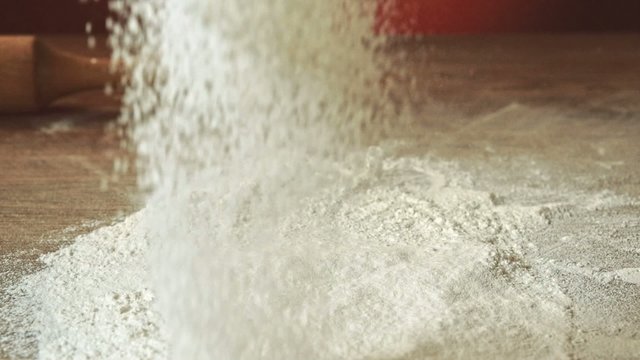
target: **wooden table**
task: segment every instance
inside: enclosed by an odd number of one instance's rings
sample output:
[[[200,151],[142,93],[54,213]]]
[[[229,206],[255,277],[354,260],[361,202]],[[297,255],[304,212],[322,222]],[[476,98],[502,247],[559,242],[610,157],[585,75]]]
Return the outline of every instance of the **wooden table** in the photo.
[[[100,107],[94,106],[88,108],[90,99],[86,95],[72,100],[83,102],[74,108],[61,107],[48,110],[44,113],[19,116],[0,116],[0,257],[12,255],[11,261],[33,261],[42,253],[57,249],[59,245],[46,239],[69,227],[92,221],[107,221],[123,211],[130,211],[132,207],[128,193],[134,189],[132,176],[128,176],[104,188],[104,180],[112,174],[112,163],[114,156],[123,156],[115,131],[106,129],[106,124],[118,116],[118,104],[99,99]],[[6,263],[0,271],[4,276],[0,277],[0,285],[8,279]],[[9,269],[15,275],[16,269]]]
[[[451,133],[488,114],[492,114],[514,103],[538,108],[567,110],[575,120],[581,118],[596,119],[593,126],[576,135],[610,142],[627,165],[621,170],[601,170],[579,163],[574,170],[588,177],[593,175],[595,189],[600,178],[610,186],[617,184],[613,190],[632,196],[640,196],[640,35],[542,36],[435,37],[418,40],[397,40],[386,49],[394,57],[403,52],[408,56],[397,64],[414,77],[416,86],[410,87],[406,81],[399,83],[397,92],[414,105],[416,115],[425,125],[425,131]],[[117,136],[105,127],[118,115],[118,102],[89,94],[67,100],[42,113],[16,116],[0,116],[0,289],[37,268],[38,257],[65,244],[60,238],[72,239],[72,235],[95,228],[97,224],[111,221],[120,214],[129,213],[141,204],[135,195],[134,175],[130,174],[101,191],[101,179],[111,174],[113,157],[121,153]],[[472,146],[479,139],[471,132],[461,132],[450,147],[442,147],[440,156],[470,163],[484,158]],[[556,160],[557,167],[575,166],[563,159],[562,147],[538,146],[544,142],[517,143],[512,139],[493,138],[493,143],[512,141],[507,145],[524,152],[535,152]],[[552,134],[562,141],[572,136],[572,127],[559,127],[565,134]],[[99,222],[63,235],[62,230],[91,221]],[[638,208],[628,210],[640,217]]]
[[[120,104],[118,99],[106,97],[100,90],[62,99],[41,113],[14,115],[0,114],[0,307],[10,304],[3,294],[4,288],[29,273],[37,270],[40,266],[38,259],[41,255],[57,250],[81,233],[85,233],[134,210],[140,202],[135,199],[135,177],[133,173],[123,176],[117,181],[111,181],[106,189],[104,181],[113,174],[113,159],[117,156],[128,156],[120,148],[116,131],[108,127],[118,116]],[[57,36],[46,39],[68,51],[88,56],[107,56],[107,51],[103,45],[92,51],[86,49],[86,40],[82,37]],[[6,356],[0,346],[0,360]],[[1,333],[4,319],[0,319]]]

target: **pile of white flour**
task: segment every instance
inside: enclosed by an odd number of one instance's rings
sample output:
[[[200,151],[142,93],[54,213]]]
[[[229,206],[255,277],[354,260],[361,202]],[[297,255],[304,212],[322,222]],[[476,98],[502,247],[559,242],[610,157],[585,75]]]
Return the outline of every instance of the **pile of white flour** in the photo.
[[[184,338],[167,326],[155,309],[148,264],[149,238],[146,223],[156,209],[149,207],[118,223],[77,238],[74,244],[44,258],[46,269],[29,276],[9,291],[16,305],[1,314],[13,320],[13,356],[29,355],[35,345],[39,358],[121,358],[162,359],[168,356],[167,346],[178,339],[192,344],[220,336],[214,356],[229,358],[378,358],[382,359],[463,358],[570,358],[577,330],[572,323],[572,301],[561,290],[551,273],[559,265],[537,253],[534,234],[548,228],[554,212],[587,211],[596,205],[601,209],[625,203],[613,196],[601,197],[572,195],[573,202],[531,205],[507,204],[496,194],[474,189],[474,180],[454,164],[425,156],[407,156],[407,147],[395,145],[368,150],[365,169],[348,177],[354,181],[335,184],[301,199],[298,207],[276,224],[247,219],[233,227],[235,232],[260,236],[237,236],[246,242],[229,244],[216,242],[217,253],[210,253],[206,244],[179,255],[192,258],[193,271],[202,271],[201,258],[206,257],[211,273],[200,279],[183,279],[188,290],[191,281],[199,281],[200,291],[178,294],[176,301],[193,301],[214,286],[220,298],[232,298],[233,302],[214,304],[188,323],[200,327],[202,339]],[[185,201],[194,232],[216,225],[209,215],[217,210],[215,198],[208,192],[197,192]],[[205,357],[211,354],[181,352],[173,357]],[[621,278],[633,283],[637,276],[628,271]],[[208,322],[212,313],[220,323]],[[353,170],[344,164],[343,173]]]
[[[218,244],[221,255],[204,253],[216,269],[234,276],[225,280],[214,274],[201,280],[204,292],[208,281],[235,302],[220,305],[220,320],[228,323],[200,324],[204,338],[224,328],[225,342],[217,354],[235,358],[254,358],[261,353],[270,357],[351,358],[395,358],[418,351],[420,356],[457,357],[495,356],[522,357],[560,357],[569,346],[568,301],[551,280],[546,280],[536,262],[527,258],[527,233],[546,224],[539,207],[500,205],[493,194],[469,188],[471,181],[453,165],[422,157],[381,156],[379,147],[369,151],[369,169],[353,176],[354,182],[303,198],[299,208],[276,227],[261,223],[235,227],[237,231],[257,231],[270,238],[244,238],[253,243]],[[167,356],[167,329],[154,309],[147,260],[149,244],[144,218],[153,209],[146,209],[118,223],[77,238],[74,244],[44,258],[46,269],[29,276],[10,291],[17,305],[4,315],[20,321],[15,328],[24,344],[15,343],[16,351],[34,341],[39,358],[163,358]],[[194,194],[186,203],[198,211],[190,213],[190,220],[202,229],[215,209],[209,193]],[[184,293],[180,301],[193,301],[192,294]],[[201,309],[203,316],[214,309]]]
[[[149,289],[148,268],[145,255],[148,250],[148,238],[139,231],[141,213],[137,213],[114,225],[101,228],[91,233],[78,237],[73,244],[42,258],[44,269],[28,276],[7,291],[11,302],[10,307],[0,307],[0,317],[8,320],[9,324],[0,342],[13,358],[22,358],[59,359],[64,358],[93,359],[97,358],[124,359],[153,359],[166,357],[166,347],[159,318],[152,306],[154,296]]]
[[[47,267],[8,290],[15,305],[1,310],[11,322],[16,357],[34,345],[40,358],[310,359],[543,358],[597,357],[583,340],[608,337],[621,328],[620,355],[636,356],[634,325],[618,323],[599,328],[584,315],[592,310],[584,299],[610,285],[628,291],[620,299],[632,301],[640,267],[629,254],[616,254],[618,268],[599,269],[557,262],[556,237],[576,232],[566,219],[597,219],[601,211],[636,206],[633,201],[608,193],[579,191],[556,180],[557,188],[540,185],[555,175],[535,156],[492,153],[491,158],[464,162],[433,155],[461,145],[455,139],[466,134],[462,130],[439,142],[419,140],[424,129],[410,121],[410,111],[392,94],[393,82],[406,76],[376,51],[383,40],[369,34],[377,1],[242,0],[113,0],[114,9],[128,16],[113,28],[114,58],[130,69],[121,122],[137,160],[141,188],[150,192],[146,208],[122,222],[78,238],[73,245],[44,258]],[[503,116],[512,117],[493,130],[509,132],[509,120],[526,121],[517,105],[477,123],[479,127]],[[568,268],[598,282],[576,291],[566,279]],[[628,233],[612,236],[632,252],[639,250]],[[599,304],[597,316],[615,315]],[[633,320],[633,310],[614,314]],[[479,170],[483,182],[471,176]],[[470,127],[471,136],[482,129]]]

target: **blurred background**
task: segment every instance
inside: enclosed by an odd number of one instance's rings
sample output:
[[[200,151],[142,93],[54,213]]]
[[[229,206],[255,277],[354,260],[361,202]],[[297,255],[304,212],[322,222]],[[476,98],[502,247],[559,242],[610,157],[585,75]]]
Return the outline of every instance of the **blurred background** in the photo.
[[[93,22],[93,33],[106,33],[105,20],[108,16],[108,0],[1,0],[0,5],[0,33],[5,34],[59,34],[84,33],[86,22]]]
[[[380,0],[376,23],[376,31],[380,33],[403,34],[450,34],[473,33],[535,32],[578,32],[623,31],[627,32],[640,30],[640,1],[632,0]],[[84,33],[86,22],[91,21],[96,34],[105,33],[105,20],[109,13],[107,0],[1,0],[0,5],[0,33],[5,34],[28,33],[51,34],[70,33]]]
[[[640,1],[628,0],[453,0],[381,0],[377,16],[376,28],[379,32],[399,34],[451,34],[474,33],[532,32],[589,32],[636,31],[640,30]]]

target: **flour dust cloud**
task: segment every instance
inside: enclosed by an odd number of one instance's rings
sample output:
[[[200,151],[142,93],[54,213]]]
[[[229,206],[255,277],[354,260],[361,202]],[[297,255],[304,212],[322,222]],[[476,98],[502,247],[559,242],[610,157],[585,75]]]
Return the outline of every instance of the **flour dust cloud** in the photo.
[[[566,299],[553,283],[535,282],[536,270],[525,260],[517,240],[526,227],[539,221],[535,209],[497,209],[489,193],[468,190],[463,179],[452,185],[455,168],[428,158],[394,156],[402,141],[384,141],[405,128],[402,111],[389,100],[382,79],[393,67],[375,54],[384,40],[371,34],[376,1],[235,0],[114,1],[114,8],[127,16],[114,30],[115,59],[130,67],[123,122],[137,156],[141,186],[151,192],[143,223],[152,239],[150,267],[159,308],[168,332],[170,355],[175,358],[210,359],[339,359],[420,357],[504,354],[559,357],[567,345]]]

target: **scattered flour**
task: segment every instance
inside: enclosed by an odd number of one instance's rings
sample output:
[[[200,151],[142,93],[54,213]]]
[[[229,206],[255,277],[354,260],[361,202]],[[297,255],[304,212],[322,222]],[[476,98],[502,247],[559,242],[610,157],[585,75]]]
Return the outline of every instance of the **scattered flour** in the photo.
[[[560,202],[554,192],[527,182],[505,183],[521,193],[537,195],[517,202],[477,185],[473,178],[457,165],[428,155],[425,145],[390,141],[416,136],[401,102],[394,101],[384,80],[400,76],[375,53],[382,40],[369,35],[376,1],[239,0],[114,0],[112,9],[125,15],[121,24],[112,24],[114,59],[130,69],[121,122],[135,152],[141,187],[150,192],[146,208],[125,221],[78,238],[74,244],[44,258],[47,267],[9,290],[15,305],[2,309],[13,322],[12,337],[24,340],[16,349],[36,348],[39,358],[242,359],[274,359],[575,358],[589,322],[579,318],[581,306],[572,292],[583,295],[597,286],[572,290],[565,266],[557,267],[538,246],[569,228],[553,226],[567,216],[607,208],[607,199],[566,194]],[[627,284],[635,286],[637,265],[632,263],[625,269],[611,269]],[[626,354],[637,355],[633,347],[624,347]]]
[[[72,131],[75,123],[71,120],[60,120],[62,121],[55,122],[41,128],[41,131],[49,135],[54,135],[59,133],[63,133]]]

